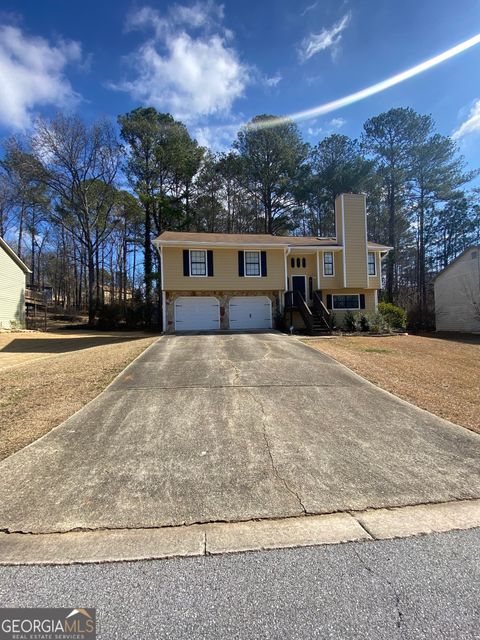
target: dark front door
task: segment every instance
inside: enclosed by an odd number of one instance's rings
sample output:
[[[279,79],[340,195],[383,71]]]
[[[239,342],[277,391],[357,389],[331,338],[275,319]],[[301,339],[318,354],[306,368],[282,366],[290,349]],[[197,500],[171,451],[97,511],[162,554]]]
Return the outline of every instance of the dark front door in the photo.
[[[292,287],[294,291],[299,291],[302,295],[305,300],[306,298],[306,292],[305,277],[303,276],[292,276]]]

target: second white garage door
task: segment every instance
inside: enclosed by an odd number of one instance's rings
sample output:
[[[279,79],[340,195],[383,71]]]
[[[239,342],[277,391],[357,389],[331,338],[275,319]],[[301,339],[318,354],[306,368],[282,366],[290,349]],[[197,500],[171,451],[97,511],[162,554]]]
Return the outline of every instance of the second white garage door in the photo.
[[[186,296],[175,299],[175,331],[216,330],[220,329],[220,312],[218,299],[214,297],[196,297]]]
[[[244,296],[240,297],[234,297],[230,299],[229,308],[229,321],[231,329],[268,329],[272,327],[272,317],[271,302],[268,297],[260,296]]]

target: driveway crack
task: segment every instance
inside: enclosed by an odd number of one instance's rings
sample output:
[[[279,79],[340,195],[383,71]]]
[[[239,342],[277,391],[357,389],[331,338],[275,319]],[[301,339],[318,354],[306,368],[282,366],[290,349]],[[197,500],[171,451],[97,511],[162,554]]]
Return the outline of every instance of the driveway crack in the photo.
[[[249,394],[257,405],[260,407],[262,418],[262,433],[266,448],[275,477],[284,485],[286,489],[298,502],[304,515],[308,515],[308,511],[303,503],[299,494],[289,485],[287,481],[280,473],[275,463],[267,433],[267,424],[268,416],[261,400],[256,397],[255,396],[252,391],[248,390]]]
[[[230,362],[234,371],[234,377],[232,381],[232,386],[236,386],[241,374],[239,368],[235,362],[236,361],[230,360]]]

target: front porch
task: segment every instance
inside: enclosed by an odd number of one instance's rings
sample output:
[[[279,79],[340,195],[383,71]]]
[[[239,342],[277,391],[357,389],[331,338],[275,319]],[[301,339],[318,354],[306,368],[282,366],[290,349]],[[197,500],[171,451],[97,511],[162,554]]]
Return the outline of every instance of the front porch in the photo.
[[[312,291],[312,303],[309,307],[306,300],[300,291],[296,290],[285,291],[284,306],[284,321],[287,327],[302,328],[302,324],[309,335],[326,335],[331,334],[333,327],[331,315],[322,300],[321,291]]]

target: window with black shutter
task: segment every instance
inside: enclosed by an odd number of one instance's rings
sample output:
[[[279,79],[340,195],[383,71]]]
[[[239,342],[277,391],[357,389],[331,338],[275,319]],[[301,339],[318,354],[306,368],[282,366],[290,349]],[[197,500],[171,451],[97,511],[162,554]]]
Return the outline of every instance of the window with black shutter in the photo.
[[[213,250],[208,250],[207,253],[207,274],[209,277],[213,277],[214,273],[213,260]]]
[[[245,273],[244,256],[244,251],[238,251],[238,274],[240,277],[244,277]]]
[[[190,250],[190,276],[207,276],[207,252],[204,250]]]

